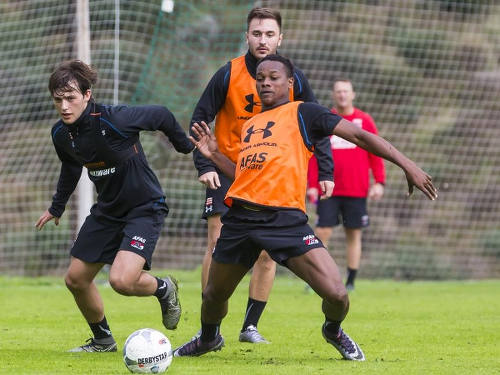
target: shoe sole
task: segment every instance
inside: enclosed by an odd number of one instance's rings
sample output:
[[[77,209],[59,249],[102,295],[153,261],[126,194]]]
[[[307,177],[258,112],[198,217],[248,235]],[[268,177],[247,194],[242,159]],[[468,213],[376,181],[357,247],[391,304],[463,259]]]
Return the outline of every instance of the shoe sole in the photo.
[[[270,342],[264,339],[263,340],[253,341],[252,340],[239,338],[239,342],[245,343],[258,344],[270,344]]]
[[[98,353],[113,352],[117,352],[117,345],[116,343],[110,348],[105,349],[107,350],[86,350],[82,347],[80,347],[68,350],[68,352],[75,353],[80,353],[84,352],[91,353]]]

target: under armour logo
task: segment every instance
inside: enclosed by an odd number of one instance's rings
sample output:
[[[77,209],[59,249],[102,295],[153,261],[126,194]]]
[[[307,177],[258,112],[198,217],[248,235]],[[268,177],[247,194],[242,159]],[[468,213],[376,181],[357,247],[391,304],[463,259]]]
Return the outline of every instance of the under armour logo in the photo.
[[[263,133],[262,139],[263,137],[263,139],[268,137],[272,135],[272,132],[268,129],[274,126],[275,122],[271,121],[269,121],[264,129],[255,129],[254,131],[254,125],[247,129],[247,135],[244,140],[244,142],[248,143],[249,142],[252,135],[258,133]]]
[[[254,99],[254,94],[248,94],[250,95],[246,95],[245,98],[249,104],[244,107],[244,110],[248,112],[253,113],[253,110],[254,106],[259,106],[262,104],[259,102],[255,102]]]

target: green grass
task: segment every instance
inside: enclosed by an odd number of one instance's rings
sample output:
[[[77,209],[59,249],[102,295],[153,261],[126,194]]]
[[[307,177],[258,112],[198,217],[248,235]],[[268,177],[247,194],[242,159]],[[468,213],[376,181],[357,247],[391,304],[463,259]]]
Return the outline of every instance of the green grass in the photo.
[[[500,374],[500,280],[475,282],[428,282],[358,281],[357,289],[351,296],[351,309],[343,327],[363,348],[368,361],[360,363],[341,360],[340,355],[322,339],[320,329],[323,319],[320,309],[320,300],[316,295],[305,293],[303,282],[285,273],[277,278],[270,299],[259,326],[261,333],[271,341],[271,345],[240,344],[237,340],[246,305],[248,278],[243,281],[230,301],[229,312],[221,327],[227,344],[222,351],[195,358],[175,358],[167,374],[287,374],[468,374]],[[105,304],[108,321],[119,344],[119,352],[102,354],[80,353],[66,353],[67,349],[82,343],[91,334],[61,278],[0,278],[0,374],[127,374],[120,351],[127,336],[136,329],[147,327],[158,329],[166,333],[174,346],[184,343],[198,330],[200,301],[199,272],[173,271],[181,281],[181,296],[183,315],[177,331],[165,331],[161,324],[159,306],[154,298],[122,297],[103,283],[100,287]]]

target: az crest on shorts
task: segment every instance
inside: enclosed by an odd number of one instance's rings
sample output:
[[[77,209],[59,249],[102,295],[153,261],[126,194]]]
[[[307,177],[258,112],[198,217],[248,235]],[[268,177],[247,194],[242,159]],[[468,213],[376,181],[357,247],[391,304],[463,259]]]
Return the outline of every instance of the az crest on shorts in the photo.
[[[303,240],[306,246],[314,245],[319,243],[319,241],[315,236],[315,235],[310,234],[312,235],[307,235],[303,237]]]
[[[139,236],[134,236],[131,241],[129,245],[140,250],[143,250],[146,242],[146,239],[143,238]]]

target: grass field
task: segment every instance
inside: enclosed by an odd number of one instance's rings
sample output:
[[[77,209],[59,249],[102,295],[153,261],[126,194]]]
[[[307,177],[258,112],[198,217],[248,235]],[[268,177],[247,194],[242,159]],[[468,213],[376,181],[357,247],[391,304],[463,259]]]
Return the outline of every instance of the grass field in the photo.
[[[340,355],[322,339],[320,329],[323,319],[320,309],[320,300],[316,295],[304,292],[304,283],[290,275],[286,274],[277,277],[270,300],[259,325],[260,332],[271,341],[272,345],[255,345],[239,343],[237,338],[246,305],[248,278],[242,282],[230,302],[229,313],[221,327],[227,344],[222,351],[195,358],[175,358],[167,374],[287,374],[500,374],[500,280],[475,282],[427,282],[359,281],[355,292],[351,294],[351,310],[342,327],[361,345],[367,358],[366,362],[359,363],[341,360]],[[164,330],[161,324],[159,306],[155,298],[133,298],[120,296],[104,283],[100,287],[104,299],[108,321],[119,344],[119,352],[102,354],[80,353],[66,353],[67,349],[81,344],[90,334],[61,278],[41,278],[33,279],[0,277],[0,374],[128,374],[122,360],[121,348],[126,337],[134,330],[146,327],[158,329],[166,333],[174,347],[184,343],[198,330],[200,301],[199,272],[173,271],[181,281],[181,298],[183,313],[178,329],[171,332]]]

